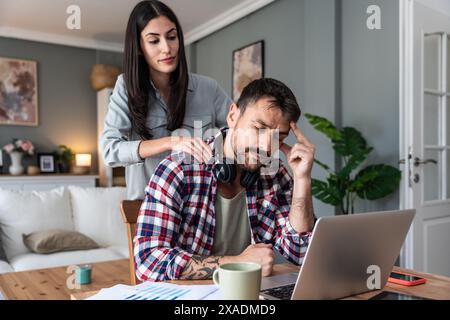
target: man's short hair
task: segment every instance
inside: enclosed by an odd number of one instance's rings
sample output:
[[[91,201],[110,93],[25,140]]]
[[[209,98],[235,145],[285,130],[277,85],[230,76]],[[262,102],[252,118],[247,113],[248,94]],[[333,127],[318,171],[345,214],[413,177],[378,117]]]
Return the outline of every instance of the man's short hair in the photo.
[[[285,84],[280,81],[270,78],[263,78],[253,81],[244,88],[240,97],[236,103],[242,114],[245,112],[247,106],[257,102],[260,98],[269,97],[273,98],[273,107],[277,107],[282,111],[283,117],[289,121],[297,122],[301,114],[301,110],[294,94]]]

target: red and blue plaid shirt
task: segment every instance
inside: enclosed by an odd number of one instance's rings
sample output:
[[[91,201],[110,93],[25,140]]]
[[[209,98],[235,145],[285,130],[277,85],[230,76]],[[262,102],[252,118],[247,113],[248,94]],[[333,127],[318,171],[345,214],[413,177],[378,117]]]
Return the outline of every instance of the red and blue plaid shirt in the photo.
[[[164,159],[159,165],[152,176],[145,190],[145,197],[138,216],[134,241],[134,258],[137,277],[143,281],[150,280],[157,281],[179,279],[184,267],[193,255],[210,256],[213,246],[215,227],[215,202],[218,182],[212,171],[214,164],[185,163],[172,155]],[[279,170],[271,175],[261,175],[257,183],[246,190],[247,209],[254,243],[270,243],[286,258],[297,265],[301,264],[311,237],[311,232],[297,233],[290,223],[288,218],[292,195],[293,181],[287,170],[280,161]],[[206,142],[213,147],[217,135]]]

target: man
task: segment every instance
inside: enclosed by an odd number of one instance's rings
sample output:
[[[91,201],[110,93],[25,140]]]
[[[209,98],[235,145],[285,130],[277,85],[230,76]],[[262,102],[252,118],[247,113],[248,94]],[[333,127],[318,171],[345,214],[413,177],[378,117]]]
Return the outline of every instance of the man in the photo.
[[[301,113],[294,94],[282,83],[273,79],[260,79],[252,82],[244,89],[238,103],[231,105],[227,118],[229,129],[225,128],[207,142],[213,149],[214,163],[189,163],[171,155],[161,162],[151,178],[145,191],[146,195],[137,221],[136,236],[134,240],[134,256],[137,276],[140,280],[209,279],[219,265],[231,262],[254,262],[261,265],[263,277],[272,273],[274,248],[290,261],[301,265],[315,221],[311,193],[311,171],[314,159],[315,147],[302,133],[296,125]],[[279,160],[275,170],[264,170],[262,151],[272,158],[277,147],[286,155],[293,177]],[[291,147],[283,142],[292,129],[298,143]],[[225,172],[221,170],[225,163],[225,169],[234,168],[235,178],[222,179]]]

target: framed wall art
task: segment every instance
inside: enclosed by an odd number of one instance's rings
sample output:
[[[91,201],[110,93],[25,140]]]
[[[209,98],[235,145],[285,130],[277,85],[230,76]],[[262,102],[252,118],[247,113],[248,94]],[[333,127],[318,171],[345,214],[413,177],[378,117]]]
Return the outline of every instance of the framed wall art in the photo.
[[[13,125],[38,126],[38,101],[37,62],[35,61],[5,58],[0,57],[0,125]]]
[[[259,41],[233,51],[232,64],[232,92],[233,100],[236,102],[245,86],[246,86],[252,81],[264,77],[264,40]]]

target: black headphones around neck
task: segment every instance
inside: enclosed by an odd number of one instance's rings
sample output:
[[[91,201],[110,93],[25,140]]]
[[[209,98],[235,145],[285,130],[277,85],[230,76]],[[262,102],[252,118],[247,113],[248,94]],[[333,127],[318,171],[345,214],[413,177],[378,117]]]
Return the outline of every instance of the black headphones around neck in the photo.
[[[217,180],[223,183],[230,184],[234,182],[236,178],[237,174],[237,165],[234,163],[228,163],[227,164],[225,160],[223,164],[222,162],[216,164],[213,168],[213,173]],[[243,170],[240,179],[240,185],[246,189],[252,186],[256,183],[260,176],[260,171],[251,171]],[[226,132],[223,132],[223,141],[225,141]]]

